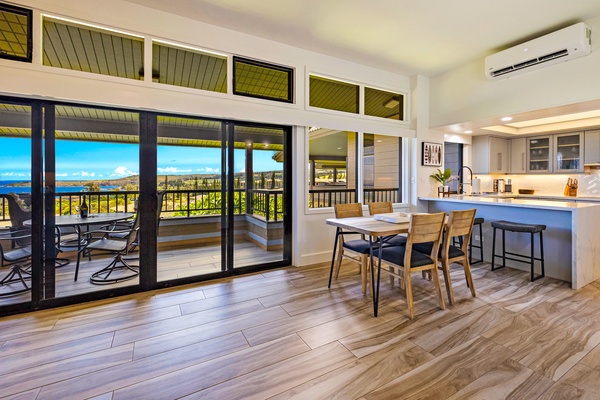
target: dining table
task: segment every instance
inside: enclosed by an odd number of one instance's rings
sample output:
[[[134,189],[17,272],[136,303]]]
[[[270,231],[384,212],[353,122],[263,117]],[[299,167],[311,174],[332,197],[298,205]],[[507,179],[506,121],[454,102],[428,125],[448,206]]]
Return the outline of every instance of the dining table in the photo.
[[[55,215],[55,225],[57,228],[64,227],[73,227],[77,234],[77,238],[75,244],[69,244],[62,247],[68,247],[77,250],[77,261],[74,279],[74,281],[77,281],[81,255],[81,253],[87,244],[85,240],[82,239],[82,228],[86,228],[84,232],[89,232],[91,225],[106,225],[132,218],[135,214],[127,212],[113,212],[111,213],[104,213],[90,214],[86,217],[82,217],[78,214],[60,215]],[[22,224],[27,227],[31,227],[32,220],[27,220]]]
[[[378,313],[379,292],[379,288],[381,265],[381,252],[378,252],[377,275],[375,278],[373,253],[375,248],[380,248],[385,247],[386,240],[396,235],[401,234],[408,233],[409,227],[409,217],[403,222],[388,222],[370,217],[351,217],[349,218],[331,218],[326,220],[326,224],[336,227],[336,232],[329,281],[329,288],[331,285],[332,277],[339,237],[343,230],[354,232],[368,236],[369,241],[371,279],[371,290],[373,301],[374,316],[377,317]]]

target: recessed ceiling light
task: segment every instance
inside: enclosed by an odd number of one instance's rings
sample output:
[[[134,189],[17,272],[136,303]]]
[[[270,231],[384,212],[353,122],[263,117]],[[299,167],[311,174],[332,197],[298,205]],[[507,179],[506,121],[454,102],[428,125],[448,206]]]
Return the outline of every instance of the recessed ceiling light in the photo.
[[[338,150],[341,150],[343,148],[341,147],[337,147]]]
[[[506,121],[511,121],[513,118],[509,116],[501,118],[501,121],[508,122]]]
[[[378,140],[375,142],[380,143],[382,142],[382,140]]]
[[[470,130],[468,130],[463,133],[467,134],[470,134],[474,131]]]

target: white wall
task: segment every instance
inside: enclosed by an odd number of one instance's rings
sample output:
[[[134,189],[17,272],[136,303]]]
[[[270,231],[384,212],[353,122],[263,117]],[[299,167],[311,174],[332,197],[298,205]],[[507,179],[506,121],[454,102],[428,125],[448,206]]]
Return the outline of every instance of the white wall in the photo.
[[[600,16],[585,22],[592,28],[592,54],[578,59],[503,79],[490,81],[484,77],[484,57],[431,79],[430,123],[432,127],[437,127],[494,117],[600,99],[600,42],[598,38],[600,30]]]
[[[72,101],[77,103],[110,105],[135,109],[155,110],[179,114],[273,123],[294,126],[293,188],[294,192],[293,223],[293,265],[304,265],[328,260],[331,256],[334,230],[325,225],[325,219],[333,216],[333,210],[307,210],[306,203],[307,183],[305,159],[306,126],[319,126],[334,129],[375,133],[397,136],[415,136],[413,126],[418,126],[421,132],[428,131],[428,83],[426,78],[419,77],[411,82],[410,78],[339,59],[161,12],[119,0],[102,0],[101,5],[95,0],[64,1],[46,0],[15,0],[15,4],[34,9],[35,56],[33,64],[0,60],[1,94]],[[113,28],[144,36],[146,40],[154,38],[220,52],[229,55],[239,55],[293,67],[296,75],[294,105],[224,94],[159,84],[148,81],[138,81],[48,67],[41,64],[41,39],[40,20],[42,11],[57,16]],[[308,73],[316,73],[355,82],[390,91],[419,94],[420,102],[409,104],[408,116],[416,106],[421,107],[418,122],[406,123],[374,117],[310,109],[306,103]]]

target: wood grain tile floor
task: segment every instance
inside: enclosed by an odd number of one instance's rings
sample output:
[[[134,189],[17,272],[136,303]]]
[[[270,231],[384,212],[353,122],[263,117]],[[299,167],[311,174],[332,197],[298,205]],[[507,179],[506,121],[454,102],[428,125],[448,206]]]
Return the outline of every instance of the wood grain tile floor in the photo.
[[[472,267],[478,298],[472,298],[459,266],[452,267],[456,304],[440,311],[430,282],[414,274],[415,321],[409,320],[405,301],[398,285],[391,287],[386,279],[382,279],[380,315],[374,319],[370,297],[362,297],[359,278],[353,266],[344,267],[339,279],[328,290],[329,265],[288,268],[14,316],[0,318],[0,397],[8,399],[292,399],[600,399],[600,281],[573,292],[566,283],[547,278],[530,283],[527,272],[506,268],[492,273],[486,263]]]

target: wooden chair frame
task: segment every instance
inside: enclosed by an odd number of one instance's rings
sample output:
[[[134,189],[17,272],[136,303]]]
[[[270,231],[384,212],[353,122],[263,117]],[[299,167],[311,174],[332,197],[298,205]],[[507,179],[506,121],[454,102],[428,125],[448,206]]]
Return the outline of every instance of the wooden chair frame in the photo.
[[[402,262],[392,262],[380,258],[374,299],[375,305],[375,312],[378,303],[379,285],[381,270],[393,276],[402,279],[405,288],[410,320],[415,318],[411,278],[410,274],[414,272],[431,271],[435,288],[437,293],[440,309],[445,310],[445,305],[444,300],[442,295],[441,284],[438,272],[438,253],[445,220],[445,212],[431,214],[412,214],[410,222],[406,245]],[[432,263],[411,267],[411,260],[413,253],[413,245],[420,243],[434,243],[429,257]],[[387,250],[393,248],[383,248],[382,252],[378,251],[379,256]],[[376,279],[373,275],[371,279]]]
[[[475,289],[470,268],[469,257],[469,245],[472,232],[474,219],[475,219],[476,209],[468,210],[452,210],[446,225],[446,230],[439,259],[441,262],[440,268],[444,275],[445,282],[449,303],[454,305],[454,296],[450,274],[450,264],[455,263],[460,263],[463,267],[466,280],[471,292],[472,296],[476,297]],[[460,248],[463,254],[459,256],[449,258],[450,246],[454,237],[462,237]]]
[[[348,231],[344,231],[340,228],[337,228],[336,233],[337,245],[338,243],[337,253],[332,272],[334,279],[338,278],[343,258],[347,258],[358,265],[361,277],[362,291],[363,295],[367,293],[368,283],[368,266],[369,254],[364,254],[356,252],[344,247],[344,235],[355,235],[359,233]],[[352,203],[350,204],[338,204],[334,206],[335,214],[336,218],[340,219],[344,218],[363,217],[363,205],[360,203]],[[368,241],[365,240],[365,236],[361,234],[361,238],[368,246]],[[329,288],[331,284],[331,275],[330,277]]]

